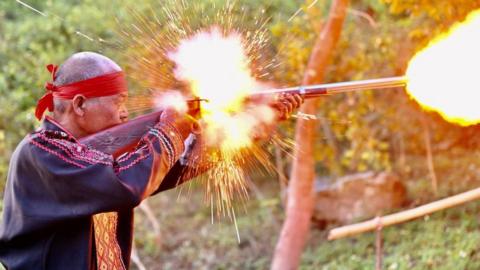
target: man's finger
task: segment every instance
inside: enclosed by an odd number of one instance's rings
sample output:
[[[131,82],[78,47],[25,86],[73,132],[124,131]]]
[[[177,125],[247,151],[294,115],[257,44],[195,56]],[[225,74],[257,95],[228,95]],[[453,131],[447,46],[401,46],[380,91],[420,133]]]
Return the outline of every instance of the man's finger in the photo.
[[[286,106],[284,106],[282,112],[281,120],[285,120],[289,118],[290,112],[288,107]]]
[[[291,95],[287,95],[287,97],[286,95],[282,101],[281,101],[284,106],[286,107],[288,112],[290,113],[292,112],[294,108],[294,104],[293,104],[291,99]]]
[[[295,94],[294,97],[297,102],[298,106],[295,108],[298,108],[303,104],[304,100],[303,96],[298,94]]]
[[[292,103],[292,110],[291,112],[293,112],[293,110],[297,109],[300,105],[300,104],[296,98],[295,99],[295,95],[288,95],[287,98],[290,103],[291,105]]]
[[[287,101],[282,101],[281,105],[282,107],[282,113],[289,113],[291,111],[291,107],[292,105]]]
[[[273,107],[278,113],[278,119],[280,120],[284,120],[286,113],[287,109],[284,105],[283,103],[277,102],[277,103],[273,105]]]

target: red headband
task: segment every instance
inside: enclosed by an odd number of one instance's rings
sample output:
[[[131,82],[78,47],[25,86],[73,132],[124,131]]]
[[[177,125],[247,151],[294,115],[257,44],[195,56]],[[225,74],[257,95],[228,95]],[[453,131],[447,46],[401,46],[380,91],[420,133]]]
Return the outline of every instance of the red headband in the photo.
[[[44,112],[47,108],[50,112],[54,109],[53,101],[53,97],[57,97],[65,99],[72,99],[75,95],[80,94],[88,98],[107,96],[118,94],[123,92],[127,92],[127,86],[123,71],[121,71],[112,73],[77,82],[71,84],[60,86],[55,86],[53,83],[56,77],[56,73],[58,69],[57,65],[50,64],[46,66],[48,70],[52,75],[52,82],[48,82],[44,85],[47,92],[38,102],[35,113],[37,119],[41,120]]]

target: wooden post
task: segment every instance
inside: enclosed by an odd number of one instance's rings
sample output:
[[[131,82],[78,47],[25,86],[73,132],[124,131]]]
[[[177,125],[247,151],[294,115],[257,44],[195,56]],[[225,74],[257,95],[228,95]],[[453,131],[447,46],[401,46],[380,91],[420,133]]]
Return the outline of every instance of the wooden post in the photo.
[[[427,161],[427,165],[431,180],[432,189],[435,196],[438,194],[438,182],[436,174],[434,165],[432,149],[431,144],[431,139],[430,128],[428,123],[424,116],[423,115],[422,120],[424,131],[424,136],[426,152]]]
[[[383,227],[381,217],[377,215],[376,221],[377,219],[376,238],[375,242],[376,250],[376,259],[375,268],[376,270],[380,270],[382,269],[383,261],[383,248],[382,229]]]

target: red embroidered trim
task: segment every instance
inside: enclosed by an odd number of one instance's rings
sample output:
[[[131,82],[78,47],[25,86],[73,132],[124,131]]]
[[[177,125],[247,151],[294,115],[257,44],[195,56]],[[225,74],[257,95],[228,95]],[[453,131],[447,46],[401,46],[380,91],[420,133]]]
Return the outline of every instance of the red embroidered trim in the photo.
[[[101,152],[90,149],[83,145],[77,143],[73,143],[66,140],[49,138],[40,132],[38,133],[38,137],[47,142],[57,147],[62,150],[71,158],[79,160],[84,161],[90,164],[97,164],[112,165],[112,161],[111,157]],[[81,146],[81,153],[76,149]],[[87,156],[89,153],[91,156]],[[103,161],[108,160],[110,161]]]
[[[145,159],[150,155],[145,155],[141,154],[139,157],[132,162],[125,166],[122,166],[118,168],[118,172],[121,172],[130,168],[134,165],[141,161],[141,160]]]
[[[158,130],[163,133],[164,136],[169,140],[173,147],[174,153],[174,159],[176,160],[184,150],[184,144],[179,132],[178,131],[174,126],[168,123],[162,123],[156,126],[157,130]]]
[[[147,146],[145,145],[141,146],[136,146],[139,147],[135,150],[124,154],[117,158],[117,163],[122,163],[126,161],[132,157],[133,155],[138,154],[147,149]]]
[[[129,159],[137,152],[133,151],[130,151],[132,152],[124,153],[122,156],[118,157],[117,162],[123,162]]]
[[[173,154],[170,149],[170,151],[168,151],[169,149],[166,143],[162,138],[158,138],[158,140],[163,149],[167,150],[168,153],[166,153],[168,156],[169,163],[170,167],[172,167],[174,163],[173,160]]]
[[[46,117],[45,115],[45,119],[49,119],[48,120],[53,123],[58,127],[69,136],[76,141],[78,140],[66,129],[59,123],[54,119],[51,117],[47,115]]]
[[[51,144],[64,152],[66,155],[59,153],[35,140],[33,136],[29,135],[30,142],[41,149],[54,155],[66,162],[82,168],[87,167],[72,160],[73,159],[85,162],[89,164],[101,164],[111,166],[113,165],[113,161],[110,156],[81,144],[63,139],[50,138],[41,131],[36,134],[41,141]],[[183,149],[183,144],[179,136],[178,131],[172,126],[164,123],[148,132],[159,142],[164,154],[167,155],[170,167],[172,167],[177,159],[181,149]],[[125,171],[150,156],[151,152],[145,148],[148,146],[146,145],[134,151],[129,153],[117,161],[119,164],[127,161],[136,154],[140,155],[131,162],[117,168],[117,172]],[[153,144],[152,140],[147,136],[143,139],[150,144]],[[80,147],[80,153],[78,150]],[[145,154],[145,150],[148,152]]]
[[[113,270],[126,269],[126,268],[121,255],[121,249],[116,237],[118,222],[118,212],[108,212],[106,213],[101,213],[93,215],[92,218],[94,225],[95,244],[96,248],[97,268],[100,269]]]
[[[60,154],[45,146],[44,146],[37,142],[29,135],[29,142],[34,145],[43,150],[49,153],[58,157],[66,162],[74,165],[81,168],[86,168],[86,166],[80,164],[75,162]]]
[[[175,156],[174,147],[166,137],[163,133],[158,130],[154,129],[153,129],[149,131],[149,134],[153,135],[159,142],[163,151],[166,152],[169,162],[170,167],[174,165],[175,160],[174,158]]]
[[[121,165],[120,162],[127,161],[127,160],[135,154],[139,155],[139,157],[138,157],[130,163],[127,164],[123,166],[117,167],[117,173],[128,169],[142,160],[145,159],[150,156],[151,153],[149,152],[148,145],[146,144],[142,146],[129,154],[128,155],[128,159],[125,158],[120,161],[119,159],[118,164]],[[143,140],[150,142],[145,137]],[[146,154],[143,152],[147,152]]]

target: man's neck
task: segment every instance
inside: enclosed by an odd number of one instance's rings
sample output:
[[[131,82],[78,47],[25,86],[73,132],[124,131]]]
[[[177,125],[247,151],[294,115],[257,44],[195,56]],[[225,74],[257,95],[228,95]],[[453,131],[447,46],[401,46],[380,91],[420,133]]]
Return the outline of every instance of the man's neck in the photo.
[[[61,125],[61,127],[65,129],[72,135],[77,139],[79,139],[88,135],[88,134],[81,129],[73,120],[68,117],[63,116],[59,116],[54,114],[53,118],[57,123]]]

